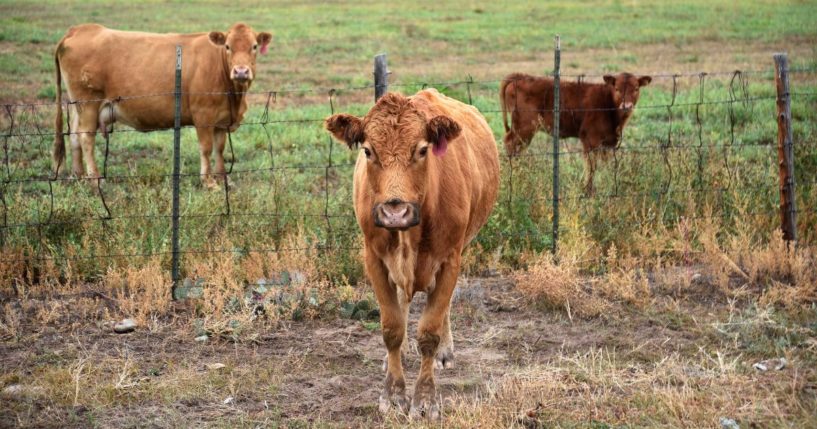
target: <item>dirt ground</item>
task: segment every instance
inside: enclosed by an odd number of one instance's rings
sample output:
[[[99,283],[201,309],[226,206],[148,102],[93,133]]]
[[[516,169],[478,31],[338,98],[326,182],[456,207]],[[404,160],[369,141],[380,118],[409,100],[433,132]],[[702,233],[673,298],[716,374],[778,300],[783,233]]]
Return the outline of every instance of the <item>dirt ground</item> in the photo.
[[[377,323],[336,318],[280,323],[274,327],[266,327],[238,342],[212,338],[206,342],[195,342],[188,315],[169,322],[156,321],[129,334],[116,335],[105,316],[93,323],[86,313],[40,325],[31,317],[21,324],[15,339],[6,336],[0,346],[4,400],[0,406],[0,427],[367,427],[385,424],[376,407],[382,383],[384,350]],[[563,356],[577,356],[600,349],[616,350],[623,362],[656,362],[673,353],[694,354],[704,340],[697,328],[706,319],[716,319],[723,306],[699,295],[694,303],[683,303],[684,318],[701,318],[695,323],[679,323],[672,311],[627,312],[589,320],[568,317],[565,312],[539,309],[526,303],[507,277],[462,279],[454,299],[452,315],[456,360],[454,369],[438,371],[438,390],[449,409],[454,402],[488,394],[493,380],[520,369],[556,362]],[[78,299],[93,300],[104,314],[106,298],[92,295],[40,301],[43,307],[55,309],[54,302],[63,302],[67,309]],[[405,362],[410,393],[419,368],[419,355],[411,353]],[[412,304],[410,332],[414,332],[425,298],[420,294]],[[21,303],[8,296],[3,299],[7,311]],[[12,385],[23,386],[18,392],[8,392]],[[401,422],[400,417],[391,416],[387,422]]]

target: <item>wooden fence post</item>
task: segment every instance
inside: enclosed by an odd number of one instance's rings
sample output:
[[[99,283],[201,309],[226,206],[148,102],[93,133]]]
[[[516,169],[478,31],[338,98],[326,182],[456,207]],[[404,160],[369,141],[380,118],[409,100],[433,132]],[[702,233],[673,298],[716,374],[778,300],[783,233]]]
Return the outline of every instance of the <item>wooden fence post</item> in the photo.
[[[388,74],[386,53],[375,56],[374,62],[375,102],[388,91]]]
[[[789,90],[787,54],[783,53],[774,54],[775,68],[775,77],[777,92],[777,101],[778,147],[780,199],[781,227],[784,239],[792,243],[796,242],[796,214],[794,168],[793,140],[791,122],[791,99]]]

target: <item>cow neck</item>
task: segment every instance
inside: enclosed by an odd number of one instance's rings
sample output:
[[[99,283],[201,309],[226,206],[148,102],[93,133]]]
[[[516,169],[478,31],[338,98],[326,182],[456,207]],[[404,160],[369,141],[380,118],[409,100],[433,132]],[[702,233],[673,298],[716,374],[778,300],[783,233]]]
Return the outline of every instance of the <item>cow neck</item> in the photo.
[[[236,84],[230,79],[229,62],[226,50],[221,50],[223,74],[222,72],[222,83],[228,96],[228,101],[230,116],[230,122],[227,129],[232,128],[234,124],[240,120],[238,117],[241,105],[246,96],[246,92],[249,88],[249,84],[245,90]]]
[[[609,116],[615,130],[616,146],[620,143],[621,138],[621,134],[623,126],[626,121],[627,117],[627,112],[618,108],[618,107],[615,103],[614,93],[614,89],[610,88],[608,91],[608,97],[610,109],[610,115]]]

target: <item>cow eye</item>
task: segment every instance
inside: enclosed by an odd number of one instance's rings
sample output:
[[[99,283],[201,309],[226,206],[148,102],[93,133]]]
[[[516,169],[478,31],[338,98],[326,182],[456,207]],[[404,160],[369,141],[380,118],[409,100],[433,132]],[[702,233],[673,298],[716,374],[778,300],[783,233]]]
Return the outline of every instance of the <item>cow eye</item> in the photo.
[[[230,50],[230,46],[227,44],[225,44],[225,48],[228,52]]]
[[[427,153],[428,147],[429,146],[423,146],[419,151],[418,153],[419,157],[425,157]]]
[[[363,150],[364,153],[367,158],[370,158],[371,154],[371,151],[367,148],[364,147]]]
[[[257,50],[257,46],[259,45],[255,44],[254,43],[252,50],[253,48],[253,51]]]

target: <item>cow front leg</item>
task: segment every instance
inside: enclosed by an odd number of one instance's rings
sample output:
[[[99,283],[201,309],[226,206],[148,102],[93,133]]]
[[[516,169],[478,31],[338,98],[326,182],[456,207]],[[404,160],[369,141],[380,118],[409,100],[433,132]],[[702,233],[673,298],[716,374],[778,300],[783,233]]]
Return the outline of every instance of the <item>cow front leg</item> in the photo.
[[[210,162],[210,155],[213,149],[214,133],[213,127],[206,127],[196,127],[197,136],[199,141],[200,153],[200,172],[202,185],[208,188],[213,189],[218,186],[211,173]]]
[[[411,412],[411,418],[427,418],[433,420],[439,418],[440,414],[434,375],[435,362],[439,351],[445,348],[445,342],[450,340],[450,324],[448,320],[451,299],[460,268],[461,255],[459,251],[449,258],[441,267],[437,275],[435,289],[428,295],[428,301],[420,320],[418,330],[418,345],[421,355],[421,366],[419,375],[416,383]]]
[[[401,348],[405,338],[407,320],[400,304],[400,299],[398,295],[402,290],[393,286],[388,280],[388,273],[382,261],[373,252],[366,250],[365,265],[368,277],[372,284],[380,309],[381,326],[384,343],[387,349],[386,372],[383,390],[379,399],[379,410],[385,414],[392,406],[396,406],[403,412],[408,412],[409,403],[406,397],[406,390],[404,373],[401,358]]]
[[[401,289],[397,289],[397,298],[403,315],[404,325],[404,333],[401,348],[401,354],[404,364],[406,359],[411,351],[410,343],[407,332],[408,326],[410,303],[408,296]],[[388,351],[384,358],[383,365],[383,370],[384,372],[388,370]],[[390,283],[390,287],[396,288],[396,284]],[[416,347],[414,351],[416,354]]]
[[[223,129],[214,129],[215,153],[215,169],[216,179],[221,182],[226,184],[226,186],[230,186],[231,184],[225,168],[224,149],[225,151],[227,132]]]
[[[594,175],[596,167],[595,153],[592,151],[588,152],[584,152],[585,170],[585,176],[584,193],[586,197],[591,197],[595,194],[594,183]]]

